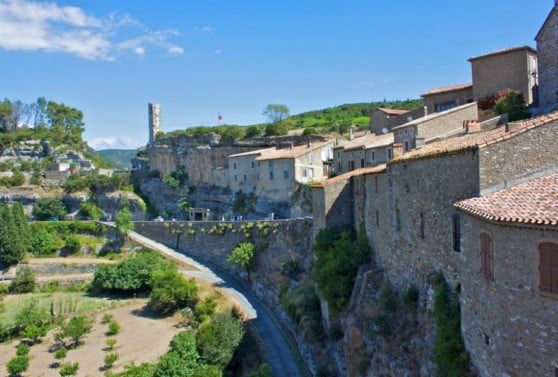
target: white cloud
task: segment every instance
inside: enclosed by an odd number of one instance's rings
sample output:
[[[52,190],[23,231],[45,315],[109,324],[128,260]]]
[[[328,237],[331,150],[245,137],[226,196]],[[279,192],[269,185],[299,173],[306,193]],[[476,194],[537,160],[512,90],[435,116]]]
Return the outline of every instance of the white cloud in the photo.
[[[214,54],[219,55],[223,53],[223,50],[221,49],[215,49],[214,52]]]
[[[46,2],[27,0],[0,0],[0,48],[10,51],[37,51],[67,53],[83,58],[93,60],[113,60],[121,53],[128,50],[138,55],[145,55],[147,46],[155,46],[168,50],[173,49],[177,51],[182,48],[169,42],[169,38],[180,35],[177,30],[159,30],[153,31],[131,16],[112,13],[105,18],[101,18],[88,14],[82,8],[71,6],[62,6],[52,2]],[[126,40],[121,35],[127,35]]]
[[[216,29],[210,26],[205,26],[201,28],[200,27],[200,31],[206,33],[212,32]]]
[[[145,142],[129,136],[111,136],[107,137],[101,137],[90,140],[88,143],[92,148],[96,150],[109,149],[134,149],[139,147],[145,144]]]
[[[375,86],[375,82],[371,80],[361,80],[360,83],[361,86],[369,87],[373,87]]]
[[[173,46],[168,48],[168,52],[172,54],[179,55],[184,53],[184,48],[177,46]]]

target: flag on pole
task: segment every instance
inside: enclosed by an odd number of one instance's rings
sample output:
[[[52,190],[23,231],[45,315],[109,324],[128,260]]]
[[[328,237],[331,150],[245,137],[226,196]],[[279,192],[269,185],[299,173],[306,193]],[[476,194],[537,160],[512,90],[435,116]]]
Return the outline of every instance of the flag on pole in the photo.
[[[223,118],[221,114],[219,112],[218,115],[218,122],[220,123],[221,122]]]

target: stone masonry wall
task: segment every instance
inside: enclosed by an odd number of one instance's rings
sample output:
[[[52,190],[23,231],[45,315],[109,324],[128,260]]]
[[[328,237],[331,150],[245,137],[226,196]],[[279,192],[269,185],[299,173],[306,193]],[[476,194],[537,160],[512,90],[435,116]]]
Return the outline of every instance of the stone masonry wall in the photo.
[[[506,140],[480,148],[479,163],[481,191],[482,194],[499,190],[512,186],[538,175],[545,175],[558,168],[558,149],[556,145],[558,138],[558,120],[530,130]],[[513,130],[513,124],[509,125]]]
[[[554,9],[552,10],[548,20],[537,37],[538,64],[539,82],[539,105],[542,110],[549,109],[558,105],[558,66],[556,63],[558,60],[558,6],[555,5]]]
[[[461,261],[461,279],[462,327],[466,346],[471,354],[473,363],[482,377],[501,376],[554,376],[558,368],[558,319],[555,315],[558,311],[558,301],[555,297],[545,296],[540,293],[538,285],[538,242],[552,240],[558,243],[558,231],[541,230],[522,228],[514,228],[488,223],[463,214],[462,230],[464,234]],[[486,280],[480,273],[479,239],[481,230],[491,233],[493,248],[493,281]]]
[[[312,186],[312,203],[314,223],[313,240],[320,229],[342,225],[352,225],[354,204],[354,200],[352,196],[352,183],[351,179],[346,179],[320,186]]]

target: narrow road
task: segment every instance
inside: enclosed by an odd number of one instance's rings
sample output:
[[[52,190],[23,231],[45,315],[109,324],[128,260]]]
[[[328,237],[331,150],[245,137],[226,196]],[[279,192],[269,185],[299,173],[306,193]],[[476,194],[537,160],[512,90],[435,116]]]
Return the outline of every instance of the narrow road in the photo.
[[[185,275],[211,283],[237,303],[246,316],[252,329],[264,349],[264,358],[272,370],[275,377],[303,377],[304,375],[299,368],[295,354],[283,332],[275,321],[272,313],[253,293],[250,289],[242,284],[230,274],[212,265],[202,264],[162,244],[134,232],[130,232],[127,236],[132,240],[148,248],[158,251],[169,258],[193,268],[193,270],[182,271]]]

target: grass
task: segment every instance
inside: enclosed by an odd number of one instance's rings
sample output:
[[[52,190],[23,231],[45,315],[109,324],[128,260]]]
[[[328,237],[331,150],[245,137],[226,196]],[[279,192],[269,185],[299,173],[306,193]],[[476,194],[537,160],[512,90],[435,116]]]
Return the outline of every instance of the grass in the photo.
[[[7,324],[13,323],[15,317],[20,309],[32,301],[36,301],[38,308],[50,313],[52,308],[59,314],[70,315],[91,313],[121,306],[133,302],[133,299],[115,299],[100,297],[93,297],[83,292],[57,292],[53,293],[34,293],[19,295],[6,296],[4,300],[5,307],[5,311],[0,314],[0,323]]]

